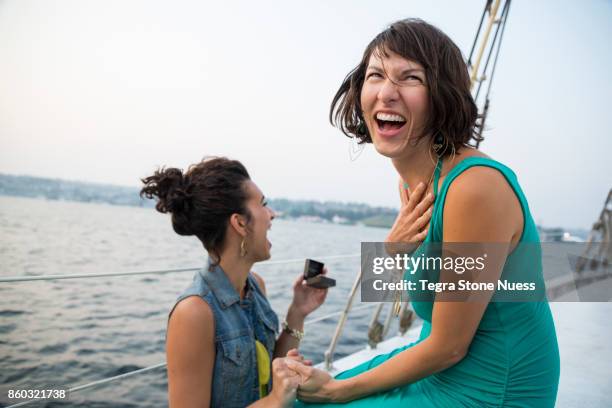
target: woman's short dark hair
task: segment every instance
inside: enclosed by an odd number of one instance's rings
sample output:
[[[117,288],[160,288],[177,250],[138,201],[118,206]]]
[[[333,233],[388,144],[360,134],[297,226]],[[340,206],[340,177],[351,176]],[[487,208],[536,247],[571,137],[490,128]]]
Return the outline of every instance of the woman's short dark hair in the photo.
[[[184,174],[180,168],[160,168],[152,175],[141,180],[145,184],[139,194],[149,199],[157,197],[156,208],[160,213],[172,213],[172,225],[175,232],[181,235],[196,235],[207,251],[219,261],[228,223],[231,215],[235,213],[241,214],[250,219],[250,214],[246,208],[247,194],[244,184],[250,177],[245,167],[238,161],[220,157],[209,157],[196,164],[190,166]]]
[[[329,119],[332,124],[339,127],[346,136],[357,138],[359,143],[371,143],[372,139],[365,124],[360,100],[361,92],[369,59],[373,53],[387,57],[390,51],[404,58],[417,62],[422,65],[425,71],[429,97],[429,115],[423,135],[431,135],[434,139],[442,137],[443,147],[439,154],[445,156],[463,146],[469,145],[470,140],[481,140],[476,131],[477,108],[470,92],[470,80],[467,68],[460,50],[449,37],[436,27],[419,19],[405,19],[394,23],[374,38],[367,47],[358,66],[347,75],[332,101]]]

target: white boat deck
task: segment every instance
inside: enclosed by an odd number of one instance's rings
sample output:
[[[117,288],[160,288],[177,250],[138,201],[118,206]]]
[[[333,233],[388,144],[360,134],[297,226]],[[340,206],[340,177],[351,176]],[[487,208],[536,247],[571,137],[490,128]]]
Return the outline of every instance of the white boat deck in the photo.
[[[328,371],[333,375],[334,375],[353,367],[378,355],[387,353],[395,349],[406,345],[417,340],[421,329],[422,322],[419,318],[413,324],[409,330],[402,336],[398,335],[390,338],[378,344],[377,348],[373,349],[368,346],[364,349],[340,359],[333,361],[332,369]],[[319,368],[324,368],[324,364],[322,363],[316,366]]]
[[[585,407],[612,407],[612,302],[584,303],[576,302],[555,302],[549,303],[554,317],[560,351],[561,365],[561,374],[556,407],[564,408]],[[378,345],[376,349],[368,348],[333,362],[331,373],[335,374],[368,360],[377,355],[386,353],[416,340],[422,324],[417,320],[405,335],[392,337]],[[612,278],[604,282],[593,283],[593,289],[598,291],[612,282]],[[564,297],[568,301],[576,295],[571,293]],[[609,296],[612,301],[612,290]]]

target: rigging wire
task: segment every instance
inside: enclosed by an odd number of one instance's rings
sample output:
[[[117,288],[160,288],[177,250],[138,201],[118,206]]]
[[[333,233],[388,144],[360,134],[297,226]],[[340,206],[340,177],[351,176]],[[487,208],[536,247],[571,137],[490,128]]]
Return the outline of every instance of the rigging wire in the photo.
[[[487,10],[490,9],[490,5],[492,0],[487,0],[482,13],[480,21],[472,47],[468,59],[467,64],[470,68],[472,67],[472,63],[471,61],[476,45],[478,39],[482,28],[482,26]]]
[[[497,48],[494,59],[494,67],[495,67],[501,45],[503,33],[503,29],[505,28],[505,24],[508,8],[509,8],[510,0],[507,0],[504,4],[498,25],[497,26],[495,32],[483,70],[483,76],[489,81],[488,87],[490,91],[492,80],[492,74],[490,78],[486,75],[489,65],[491,58],[494,53],[494,49]],[[482,86],[484,81],[479,81],[479,83],[474,99],[477,100]],[[499,37],[499,41],[497,41],[501,29],[502,34]]]

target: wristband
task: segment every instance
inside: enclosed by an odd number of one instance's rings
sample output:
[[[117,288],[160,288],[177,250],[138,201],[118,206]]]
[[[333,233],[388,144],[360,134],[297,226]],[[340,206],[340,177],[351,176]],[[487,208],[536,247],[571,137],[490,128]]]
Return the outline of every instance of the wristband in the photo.
[[[304,331],[302,331],[290,328],[286,320],[282,322],[282,327],[283,331],[287,332],[289,335],[295,338],[299,341],[303,340],[304,335]]]

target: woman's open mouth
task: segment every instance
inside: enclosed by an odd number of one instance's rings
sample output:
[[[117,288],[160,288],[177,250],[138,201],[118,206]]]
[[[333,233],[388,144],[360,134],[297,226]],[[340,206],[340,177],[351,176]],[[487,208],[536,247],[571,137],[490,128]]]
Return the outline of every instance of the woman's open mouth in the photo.
[[[400,133],[401,130],[407,122],[405,118],[398,114],[386,113],[380,112],[375,115],[375,119],[377,126],[377,130],[380,135],[387,138],[393,137]]]

